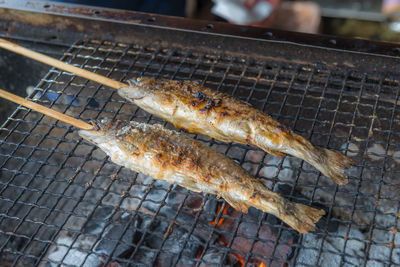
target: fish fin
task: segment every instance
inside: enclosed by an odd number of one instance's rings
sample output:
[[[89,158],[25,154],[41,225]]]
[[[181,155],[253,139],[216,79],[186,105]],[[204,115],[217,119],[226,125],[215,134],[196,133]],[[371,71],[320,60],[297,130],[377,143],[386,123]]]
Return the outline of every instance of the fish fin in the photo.
[[[282,152],[268,150],[267,153],[268,153],[274,156],[282,158],[286,156],[286,154],[284,153],[280,153]]]
[[[348,183],[348,179],[346,173],[345,175],[345,170],[355,165],[355,162],[351,159],[343,155],[333,151],[324,148],[320,148],[321,152],[319,156],[322,157],[316,161],[317,163],[315,167],[319,170],[326,176],[333,180],[336,183],[340,185],[344,185]]]
[[[195,183],[185,183],[183,184],[178,184],[181,186],[187,189],[197,193],[202,193],[203,191],[197,187]],[[168,181],[168,182],[172,183],[169,181]]]
[[[183,179],[183,182],[179,183],[176,182],[178,176],[181,180],[182,177],[185,177],[185,174],[179,172],[174,175],[176,176],[171,176],[167,178],[163,178],[158,180],[162,180],[172,184],[176,184],[185,188],[191,191],[198,193],[202,193],[203,191],[203,190],[199,188],[197,183],[194,180],[190,179]]]
[[[249,205],[246,204],[242,202],[240,202],[229,197],[230,196],[223,195],[223,197],[227,202],[227,203],[235,209],[240,211],[244,213],[247,213],[248,211]]]

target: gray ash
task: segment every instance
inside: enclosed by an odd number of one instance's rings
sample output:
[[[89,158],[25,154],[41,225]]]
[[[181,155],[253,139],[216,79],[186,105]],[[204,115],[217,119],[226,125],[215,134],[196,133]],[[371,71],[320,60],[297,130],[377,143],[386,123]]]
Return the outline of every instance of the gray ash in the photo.
[[[167,221],[157,219],[153,220],[152,216],[139,213],[135,216],[125,213],[118,221],[106,228],[99,242],[94,249],[95,252],[107,258],[113,255],[113,260],[121,263],[130,262],[146,265],[152,262],[156,266],[171,266],[179,254],[182,250],[182,258],[181,262],[182,266],[191,266],[195,264],[194,260],[199,249],[204,241],[199,237],[195,235],[189,236],[188,231],[180,227],[177,223],[171,229]],[[189,241],[186,247],[184,241],[189,237]]]

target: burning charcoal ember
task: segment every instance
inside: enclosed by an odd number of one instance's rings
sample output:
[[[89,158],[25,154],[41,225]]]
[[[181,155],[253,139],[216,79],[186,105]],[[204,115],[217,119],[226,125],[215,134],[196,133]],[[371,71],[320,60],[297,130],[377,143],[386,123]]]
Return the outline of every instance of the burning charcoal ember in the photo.
[[[231,248],[235,250],[245,253],[249,252],[254,241],[254,246],[251,252],[257,255],[262,255],[267,258],[274,257],[274,259],[279,259],[279,261],[272,261],[274,266],[284,266],[277,263],[287,261],[292,250],[291,245],[297,242],[297,233],[290,231],[283,230],[279,238],[278,232],[268,224],[262,223],[260,228],[257,234],[258,224],[258,218],[254,217],[250,213],[244,216],[238,227],[237,235],[234,239]],[[237,223],[232,219],[239,218],[240,212],[233,210],[232,214],[227,217],[224,222],[219,228],[223,233],[225,231],[229,233],[235,230]],[[228,234],[221,234],[220,236],[225,242],[229,242],[232,236]],[[260,263],[263,259],[252,256],[252,261]],[[229,255],[230,260],[234,260],[235,256]],[[277,244],[276,248],[274,253],[274,245]]]

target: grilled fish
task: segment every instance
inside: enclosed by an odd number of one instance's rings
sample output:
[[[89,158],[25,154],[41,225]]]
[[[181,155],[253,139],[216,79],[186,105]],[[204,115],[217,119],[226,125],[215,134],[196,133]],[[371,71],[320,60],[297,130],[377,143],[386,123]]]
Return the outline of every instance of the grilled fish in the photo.
[[[313,229],[314,225],[325,212],[299,203],[293,203],[276,193],[271,191],[257,179],[253,177],[231,159],[209,147],[183,134],[166,129],[160,125],[151,125],[143,123],[116,121],[103,122],[94,122],[94,130],[79,130],[80,136],[101,148],[111,159],[115,163],[130,169],[173,184],[177,184],[195,192],[203,192],[213,194],[223,198],[234,208],[244,212],[251,206],[272,214],[276,216],[300,233],[306,233]]]
[[[256,146],[273,155],[282,157],[288,154],[303,159],[338,184],[342,185],[347,184],[348,180],[345,170],[355,164],[352,160],[343,155],[327,149],[314,146],[305,138],[293,132],[266,114],[254,108],[249,104],[203,86],[198,82],[163,79],[148,77],[140,77],[130,81],[128,87],[119,88],[118,94],[150,113],[172,123],[176,127],[191,133],[203,134],[224,142],[234,142]]]

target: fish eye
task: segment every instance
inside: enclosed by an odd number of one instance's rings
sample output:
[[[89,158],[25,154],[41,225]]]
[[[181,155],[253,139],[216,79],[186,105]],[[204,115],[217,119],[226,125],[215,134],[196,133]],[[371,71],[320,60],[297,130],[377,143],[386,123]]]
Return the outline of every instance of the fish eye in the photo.
[[[142,78],[141,77],[137,77],[136,80],[137,82],[141,82]]]

